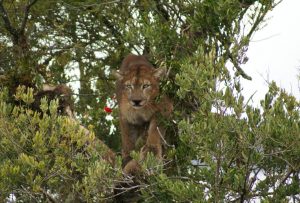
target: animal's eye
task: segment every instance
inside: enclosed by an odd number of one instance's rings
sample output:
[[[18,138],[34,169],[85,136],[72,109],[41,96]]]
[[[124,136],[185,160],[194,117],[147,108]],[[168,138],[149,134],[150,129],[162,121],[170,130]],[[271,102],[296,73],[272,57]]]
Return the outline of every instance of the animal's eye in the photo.
[[[127,84],[124,86],[128,89],[131,89],[132,87],[132,85],[131,84]]]
[[[150,86],[150,84],[145,84],[141,87],[143,87],[143,89],[149,88]]]

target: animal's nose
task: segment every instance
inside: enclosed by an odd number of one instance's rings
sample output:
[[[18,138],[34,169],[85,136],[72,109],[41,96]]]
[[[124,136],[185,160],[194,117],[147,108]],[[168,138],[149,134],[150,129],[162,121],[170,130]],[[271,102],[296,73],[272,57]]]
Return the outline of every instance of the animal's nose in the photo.
[[[141,101],[143,100],[132,100],[133,107],[134,106],[140,106],[141,105]]]

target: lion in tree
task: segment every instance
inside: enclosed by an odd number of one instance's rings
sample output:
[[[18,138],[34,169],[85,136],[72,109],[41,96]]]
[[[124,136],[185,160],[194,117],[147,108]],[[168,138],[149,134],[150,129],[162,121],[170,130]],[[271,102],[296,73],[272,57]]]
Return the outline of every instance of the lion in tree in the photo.
[[[160,80],[166,73],[164,68],[155,69],[144,56],[128,55],[123,61],[119,70],[114,73],[114,74],[117,79],[117,91],[116,89],[117,100],[119,107],[119,118],[122,141],[122,162],[123,172],[126,174],[134,174],[140,170],[140,167],[137,160],[132,159],[130,153],[134,150],[140,150],[140,160],[143,160],[148,152],[152,152],[158,160],[162,160],[162,136],[164,136],[164,131],[161,126],[158,125],[158,116],[168,117],[171,113],[173,109],[172,103],[166,96],[162,97],[157,102],[160,91],[159,90],[159,84]],[[142,147],[137,149],[137,141],[141,139],[146,143]]]

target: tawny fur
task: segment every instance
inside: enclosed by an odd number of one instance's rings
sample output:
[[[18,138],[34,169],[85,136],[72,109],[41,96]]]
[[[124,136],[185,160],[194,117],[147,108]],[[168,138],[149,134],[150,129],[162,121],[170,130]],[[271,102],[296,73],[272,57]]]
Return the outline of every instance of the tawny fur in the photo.
[[[143,160],[148,152],[153,152],[157,158],[157,159],[162,160],[162,147],[161,136],[163,136],[163,129],[157,125],[157,116],[162,115],[167,117],[172,111],[173,107],[169,99],[165,97],[159,102],[155,102],[159,94],[159,81],[165,72],[164,69],[155,69],[147,60],[144,56],[128,55],[123,61],[120,70],[114,74],[117,78],[117,99],[119,106],[119,117],[122,140],[122,149],[123,171],[128,174],[135,172],[140,168],[136,161],[131,159],[130,154],[132,150],[141,150],[141,155],[140,160]],[[146,140],[145,145],[140,149],[135,149],[138,138]]]

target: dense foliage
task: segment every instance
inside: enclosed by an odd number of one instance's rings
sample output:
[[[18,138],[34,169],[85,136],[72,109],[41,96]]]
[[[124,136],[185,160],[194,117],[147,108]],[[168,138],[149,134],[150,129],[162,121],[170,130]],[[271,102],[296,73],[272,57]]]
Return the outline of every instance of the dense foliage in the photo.
[[[0,197],[2,201],[7,197],[11,196],[19,202],[57,202],[57,199],[64,202],[87,202],[103,200],[112,193],[112,187],[113,181],[120,179],[121,171],[113,170],[106,161],[102,157],[106,149],[100,144],[95,141],[95,137],[93,133],[87,135],[71,120],[67,117],[57,115],[57,100],[51,101],[49,107],[47,102],[44,98],[41,105],[42,113],[35,112],[23,106],[13,106],[5,102],[7,99],[7,91],[3,91],[0,95],[1,100],[0,105],[0,149],[1,155],[0,160],[1,164],[0,175]],[[33,101],[32,89],[24,93],[24,88],[19,88],[16,97],[19,101],[24,101],[28,104]],[[51,114],[45,114],[49,110]]]
[[[165,66],[168,70],[168,79],[162,81],[162,91],[173,100],[175,109],[172,119],[166,122],[167,136],[165,141],[166,159],[164,167],[159,166],[150,155],[143,166],[145,174],[137,188],[141,191],[141,202],[199,202],[203,201],[216,202],[263,200],[267,202],[299,201],[300,140],[299,123],[299,101],[272,83],[260,107],[255,108],[248,103],[251,98],[243,98],[240,80],[252,78],[241,68],[247,61],[246,50],[252,35],[263,26],[266,14],[279,3],[271,0],[205,0],[201,1],[133,0],[120,1],[102,0],[54,0],[50,1],[30,0],[9,1],[0,0],[0,83],[1,87],[0,116],[0,198],[4,199],[13,194],[19,202],[42,201],[63,202],[67,201],[94,202],[113,200],[113,187],[121,177],[119,163],[113,168],[102,159],[104,149],[90,144],[95,138],[101,139],[116,152],[120,152],[120,139],[117,121],[117,107],[114,100],[114,81],[110,72],[118,67],[127,53],[145,54],[156,67]],[[20,84],[38,90],[43,83],[54,84],[69,84],[74,89],[75,109],[78,120],[95,133],[87,137],[80,130],[76,124],[68,122],[68,118],[56,114],[57,103],[53,101],[49,107],[46,101],[41,105],[45,112],[50,109],[50,115],[38,114],[28,109],[26,103],[31,103],[32,93],[15,91]]]

